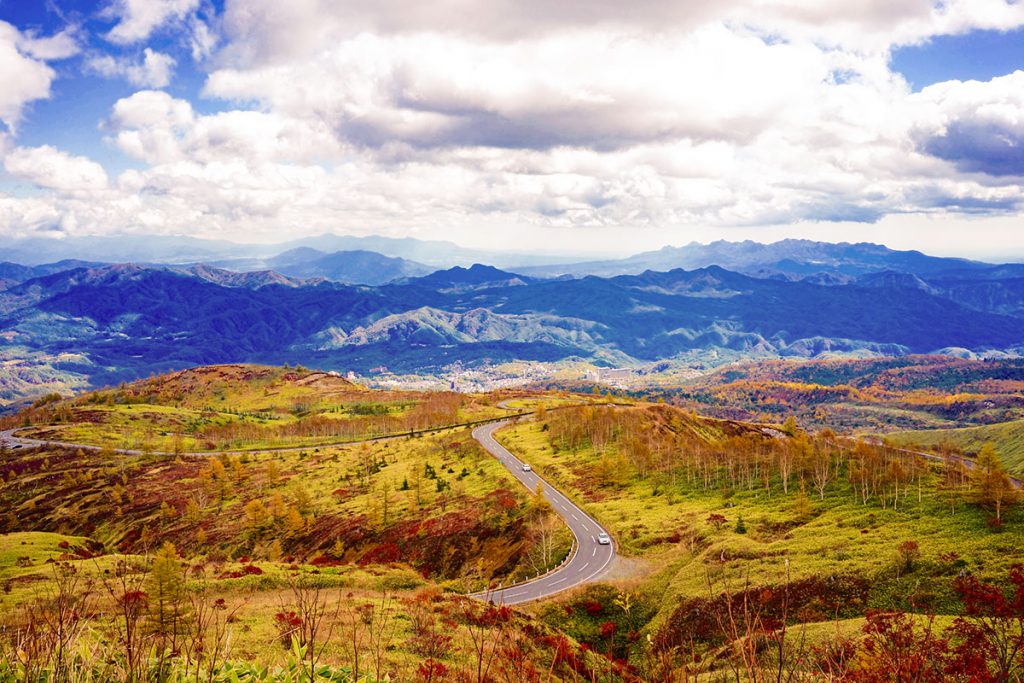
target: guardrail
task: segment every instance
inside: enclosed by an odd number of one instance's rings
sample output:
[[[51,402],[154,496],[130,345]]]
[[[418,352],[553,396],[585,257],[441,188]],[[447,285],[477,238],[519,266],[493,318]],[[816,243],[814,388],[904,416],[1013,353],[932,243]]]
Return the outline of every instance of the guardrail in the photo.
[[[506,585],[499,583],[496,588],[488,588],[487,590],[471,594],[467,594],[467,597],[486,599],[496,593],[533,583],[543,578],[560,570],[572,561],[578,552],[579,548],[575,535],[573,535],[569,551],[559,564],[546,570],[541,573],[537,573],[534,577],[525,579]]]

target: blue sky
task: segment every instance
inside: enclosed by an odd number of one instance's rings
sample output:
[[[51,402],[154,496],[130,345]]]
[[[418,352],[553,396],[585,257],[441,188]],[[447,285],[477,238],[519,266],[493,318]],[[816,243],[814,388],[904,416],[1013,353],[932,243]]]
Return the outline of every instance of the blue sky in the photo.
[[[948,80],[973,80],[986,81],[1024,68],[1024,29],[1005,31],[980,30],[958,35],[939,35],[923,43],[898,48],[893,51],[892,66],[894,71],[904,76],[915,90]]]
[[[640,0],[627,13],[611,0],[497,0],[489,4],[448,0],[443,12],[397,0],[294,0],[115,0],[98,2],[0,2],[0,236],[154,233],[265,241],[323,232],[451,239],[471,246],[617,254],[694,240],[807,238],[880,242],[938,253],[1024,257],[1016,227],[1024,201],[1024,7],[1004,0],[897,0],[840,7],[824,0],[785,2],[666,3]]]
[[[109,115],[112,104],[138,90],[138,86],[120,78],[103,77],[89,71],[85,66],[89,54],[108,54],[127,59],[139,59],[143,48],[138,45],[120,46],[102,38],[117,22],[117,17],[102,15],[108,3],[84,2],[23,2],[0,0],[0,20],[8,22],[25,31],[35,31],[44,36],[58,33],[71,25],[80,27],[79,36],[82,53],[66,60],[57,61],[53,65],[58,75],[52,86],[51,97],[34,101],[19,128],[18,143],[31,146],[52,145],[74,154],[87,156],[101,163],[112,173],[138,165],[111,146],[103,142],[102,124]],[[186,47],[175,31],[157,31],[147,40],[146,47],[172,55],[176,58],[174,79],[164,88],[168,93],[195,103],[198,110],[215,111],[217,104],[199,96],[206,76],[203,66],[188,58]]]

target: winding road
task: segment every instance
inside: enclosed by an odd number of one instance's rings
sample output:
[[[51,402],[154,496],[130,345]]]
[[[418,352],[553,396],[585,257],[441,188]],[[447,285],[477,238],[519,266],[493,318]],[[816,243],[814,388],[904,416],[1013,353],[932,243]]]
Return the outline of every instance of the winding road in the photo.
[[[597,540],[599,533],[608,533],[600,524],[535,472],[522,470],[525,463],[494,439],[494,432],[511,421],[503,421],[479,426],[473,430],[472,435],[488,452],[496,458],[529,490],[535,492],[539,484],[543,484],[543,496],[551,505],[553,509],[564,521],[574,537],[573,550],[568,560],[554,570],[534,580],[476,595],[497,604],[513,605],[542,599],[563,591],[597,579],[609,569],[616,555],[614,543],[601,545]]]
[[[539,484],[543,484],[543,495],[573,534],[573,547],[567,560],[555,569],[533,580],[471,596],[499,604],[513,605],[539,600],[597,579],[608,571],[616,555],[614,543],[602,544],[597,541],[600,533],[608,533],[602,526],[568,498],[532,470],[524,471],[524,463],[493,438],[496,430],[511,423],[508,417],[474,427],[472,435],[486,450],[503,464],[516,479],[532,492],[536,492]],[[0,432],[0,444],[10,448],[28,448],[48,445],[94,451],[101,450],[99,446],[58,441],[48,441],[16,436],[16,428]],[[142,455],[142,451],[131,449],[113,449],[117,454]],[[211,456],[212,452],[182,454],[190,456]],[[267,449],[281,451],[306,449],[307,447]],[[362,442],[346,442],[337,446],[353,445]],[[376,438],[401,438],[406,435]]]

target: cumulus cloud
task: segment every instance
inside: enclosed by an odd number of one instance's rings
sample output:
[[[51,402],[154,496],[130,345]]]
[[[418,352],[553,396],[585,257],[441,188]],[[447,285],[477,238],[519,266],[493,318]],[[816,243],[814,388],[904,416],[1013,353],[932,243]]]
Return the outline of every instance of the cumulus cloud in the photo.
[[[123,78],[133,85],[152,88],[163,88],[170,84],[175,64],[174,58],[161,52],[157,52],[146,47],[138,59],[127,57],[116,57],[106,54],[95,54],[85,61],[86,70],[108,78]]]
[[[237,110],[197,117],[188,101],[174,98],[162,91],[140,91],[116,103],[107,126],[112,134],[111,139],[125,154],[156,166],[177,162],[189,161],[199,164],[212,164],[220,161],[263,162],[299,162],[310,163],[339,157],[344,153],[333,131],[325,126],[266,112]]]
[[[313,115],[325,120],[354,142],[377,147],[398,142],[414,146],[485,146],[541,149],[567,145],[610,149],[654,140],[697,139],[752,139],[775,112],[802,105],[829,78],[832,56],[811,45],[768,44],[757,36],[712,24],[681,38],[624,37],[604,32],[588,32],[525,43],[495,44],[467,41],[454,42],[440,35],[423,35],[386,38],[364,35],[325,51],[316,60],[249,70],[220,70],[211,75],[206,90],[210,95],[239,100],[260,100],[276,110],[295,116]],[[331,84],[330,88],[294,87],[299,81]]]
[[[24,107],[31,101],[49,98],[51,82],[57,77],[55,71],[42,60],[45,55],[69,56],[70,46],[60,44],[64,39],[48,44],[45,39],[28,36],[9,23],[0,21],[0,121],[11,130],[15,129],[21,118]]]
[[[628,7],[603,0],[432,3],[229,0],[215,30],[198,15],[196,2],[123,0],[111,40],[133,44],[172,22],[183,30],[181,46],[212,65],[203,93],[231,107],[212,114],[157,89],[169,82],[171,69],[147,69],[151,51],[140,61],[101,57],[91,68],[147,88],[116,102],[102,129],[109,143],[139,164],[91,190],[102,202],[67,193],[0,202],[0,210],[15,215],[11,202],[26,201],[22,225],[58,225],[63,229],[191,231],[236,236],[272,235],[283,229],[389,231],[415,227],[445,237],[451,229],[479,235],[482,226],[516,226],[524,231],[645,227],[660,234],[709,226],[884,222],[888,216],[1009,214],[1021,210],[1020,145],[1024,137],[1024,77],[1016,74],[984,83],[946,83],[915,94],[888,63],[891,47],[980,28],[1010,29],[1024,22],[1024,4],[993,0],[872,0],[839,6],[827,0],[725,0],[720,3],[673,3],[639,0]]]
[[[455,34],[498,41],[517,41],[596,28],[630,33],[661,34],[684,32],[709,23],[751,26],[772,35],[867,51],[885,51],[889,46],[919,42],[935,35],[963,32],[974,29],[1010,29],[1024,24],[1024,6],[1003,0],[872,0],[838,4],[832,0],[722,0],[712,3],[639,0],[629,3],[628,11],[617,0],[496,0],[485,3],[468,0],[446,0],[430,3],[410,3],[403,0],[354,0],[343,2],[328,0],[228,0],[223,24],[231,39],[229,54],[237,60],[256,62],[276,61],[312,54],[330,44],[364,32],[379,35],[423,33]]]
[[[48,61],[65,59],[77,55],[81,50],[79,39],[80,30],[76,27],[72,26],[51,36],[40,36],[36,31],[27,31],[18,35],[17,44],[20,50],[26,54],[36,59]]]
[[[920,145],[925,152],[953,163],[961,170],[999,176],[1024,176],[1024,71],[1017,72],[986,82],[970,81],[966,82],[952,81],[937,84],[924,89],[916,98],[928,114],[920,123],[916,134]]]
[[[200,0],[115,0],[107,11],[107,15],[117,19],[117,23],[106,35],[107,39],[116,44],[133,44],[146,40],[153,32],[169,23],[182,21],[196,10],[200,4]]]
[[[106,189],[108,182],[107,174],[101,165],[85,157],[71,155],[48,145],[36,147],[19,147],[8,153],[4,159],[4,167],[8,173],[27,180],[42,188],[54,189],[61,192],[82,193]]]

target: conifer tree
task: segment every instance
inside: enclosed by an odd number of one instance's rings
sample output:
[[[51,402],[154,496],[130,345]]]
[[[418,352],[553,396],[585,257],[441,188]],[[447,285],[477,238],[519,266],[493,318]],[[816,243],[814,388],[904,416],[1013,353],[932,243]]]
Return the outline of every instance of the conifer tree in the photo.
[[[983,445],[978,454],[971,474],[972,484],[972,491],[975,503],[985,508],[993,511],[995,521],[1001,524],[1003,512],[1018,501],[1019,493],[1011,481],[992,443],[988,442]]]
[[[185,570],[175,547],[171,542],[165,542],[154,558],[145,585],[145,591],[148,597],[148,609],[146,621],[146,629],[157,638],[158,648],[161,652],[177,650],[179,642],[185,633],[188,621],[189,607],[185,587]]]

